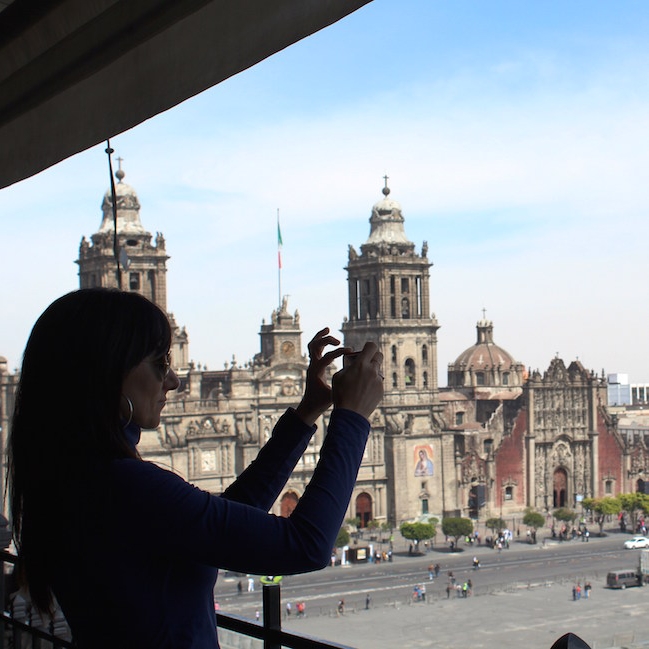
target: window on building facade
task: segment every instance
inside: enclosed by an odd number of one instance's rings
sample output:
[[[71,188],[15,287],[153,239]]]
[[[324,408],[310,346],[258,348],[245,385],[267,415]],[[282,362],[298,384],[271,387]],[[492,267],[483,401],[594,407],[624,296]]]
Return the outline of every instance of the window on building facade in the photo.
[[[483,443],[483,445],[484,453],[488,455],[489,454],[491,453],[493,445],[493,440],[491,439],[485,439]]]
[[[507,486],[505,489],[504,498],[507,502],[513,499],[513,486]]]
[[[360,319],[361,309],[361,301],[360,280],[354,280],[352,287],[352,294],[354,302],[354,315],[355,319]]]
[[[130,290],[135,291],[140,290],[140,274],[136,272],[131,272],[129,275],[129,286]]]
[[[464,412],[456,412],[455,417],[455,424],[458,425],[462,425],[464,422]]]
[[[477,372],[476,375],[476,385],[480,386],[484,386],[485,384],[485,377],[484,372]]]
[[[421,317],[423,310],[422,280],[420,276],[416,276],[415,279],[416,303],[417,317]]]
[[[613,490],[613,484],[612,480],[606,480],[605,483],[605,493],[608,494],[612,494]]]
[[[421,503],[421,511],[422,515],[425,515],[429,513],[429,509],[428,500],[427,498],[422,498]]]
[[[404,379],[406,387],[414,387],[416,383],[415,370],[415,364],[412,358],[408,358],[405,362],[404,371]]]
[[[395,371],[392,375],[392,386],[393,388],[397,388],[398,384],[398,377],[396,372]]]
[[[428,388],[428,372],[424,371],[423,374],[423,386],[424,388]]]
[[[410,317],[410,305],[409,300],[407,297],[403,297],[401,301],[401,315],[403,319],[409,319]]]
[[[428,365],[428,349],[426,344],[422,345],[422,353],[421,351],[422,359],[422,364],[426,365],[427,363]]]
[[[502,384],[505,385],[509,385],[509,374],[508,372],[504,372],[502,376]]]
[[[391,359],[393,364],[396,364],[397,362],[397,349],[396,345],[393,345],[391,348]]]

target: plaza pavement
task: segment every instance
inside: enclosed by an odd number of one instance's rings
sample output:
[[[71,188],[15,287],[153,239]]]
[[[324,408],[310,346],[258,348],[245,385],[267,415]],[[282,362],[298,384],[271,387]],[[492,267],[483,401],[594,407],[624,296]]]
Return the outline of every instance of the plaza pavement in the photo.
[[[555,583],[461,599],[445,599],[401,605],[387,605],[347,612],[341,616],[318,616],[284,621],[284,630],[308,635],[362,649],[418,649],[428,647],[475,649],[549,649],[556,640],[567,632],[576,633],[594,649],[622,648],[631,649],[649,649],[649,587],[629,588],[623,591],[604,588],[603,580],[592,582],[591,598],[572,601],[572,585]]]
[[[598,577],[591,579],[592,589],[590,597],[572,601],[572,581],[539,583],[513,587],[503,591],[491,591],[487,594],[478,593],[465,599],[453,597],[449,599],[430,597],[424,602],[396,602],[372,604],[369,610],[364,609],[348,610],[341,617],[334,614],[309,617],[307,603],[307,617],[283,620],[285,630],[308,635],[360,649],[418,649],[430,647],[472,649],[549,649],[558,638],[569,632],[577,634],[594,649],[649,649],[649,587],[639,587],[617,590],[605,588],[605,570]],[[539,547],[518,543],[518,549],[533,551]]]

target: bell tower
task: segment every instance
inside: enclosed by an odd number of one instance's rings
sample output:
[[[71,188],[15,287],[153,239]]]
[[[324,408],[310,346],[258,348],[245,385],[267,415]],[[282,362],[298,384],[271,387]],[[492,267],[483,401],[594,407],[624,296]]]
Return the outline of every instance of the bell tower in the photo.
[[[140,203],[135,190],[123,181],[125,174],[121,167],[122,158],[118,158],[119,168],[114,174],[118,181],[115,187],[117,224],[117,244],[121,270],[118,271],[114,253],[114,233],[113,204],[110,189],[105,193],[101,207],[103,215],[99,230],[91,236],[90,243],[84,236],[80,243],[78,260],[80,288],[105,287],[118,288],[118,272],[120,272],[122,289],[139,293],[159,306],[169,317],[173,333],[172,350],[172,362],[175,370],[188,369],[188,336],[184,327],[178,327],[172,314],[167,311],[166,263],[168,258],[164,236],[158,232],[153,244],[151,233],[145,230],[140,219]]]
[[[371,228],[368,240],[362,245],[360,255],[350,244],[347,264],[349,304],[349,317],[345,319],[342,328],[346,345],[359,350],[367,339],[377,343],[384,356],[384,365],[386,403],[400,399],[400,395],[422,393],[437,395],[437,332],[439,326],[434,315],[430,315],[429,268],[432,264],[427,260],[427,243],[423,243],[421,254],[417,254],[414,243],[408,240],[404,230],[404,220],[400,204],[391,197],[386,175],[382,192],[384,197],[373,206],[370,221]]]
[[[125,174],[121,167],[121,158],[119,158],[119,169],[114,173],[119,182],[115,185],[117,221],[117,242],[120,260],[121,285],[124,290],[136,291],[155,303],[166,312],[167,308],[166,263],[169,258],[166,253],[164,236],[160,233],[156,234],[155,245],[151,244],[152,235],[143,228],[140,218],[140,204],[135,190],[123,181]],[[103,199],[102,206],[103,218],[98,232],[92,235],[90,244],[83,236],[80,246],[78,263],[79,267],[80,288],[98,287],[118,287],[118,283],[116,263],[113,250],[114,236],[113,206],[111,192],[107,191]]]

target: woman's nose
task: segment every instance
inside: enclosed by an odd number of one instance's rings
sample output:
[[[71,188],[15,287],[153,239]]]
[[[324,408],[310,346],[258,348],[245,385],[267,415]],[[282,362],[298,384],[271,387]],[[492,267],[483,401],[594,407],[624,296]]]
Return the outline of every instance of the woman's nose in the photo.
[[[179,386],[180,382],[176,373],[171,368],[165,379],[163,386],[166,391],[176,390]]]

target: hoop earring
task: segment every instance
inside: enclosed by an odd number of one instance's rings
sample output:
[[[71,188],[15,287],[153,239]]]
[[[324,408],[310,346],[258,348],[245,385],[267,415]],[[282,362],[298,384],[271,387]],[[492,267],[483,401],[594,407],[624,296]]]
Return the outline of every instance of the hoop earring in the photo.
[[[122,395],[122,397],[126,400],[129,407],[129,416],[127,421],[123,424],[123,428],[126,428],[131,422],[133,417],[134,411],[133,403],[132,402],[129,397],[125,396],[127,395]]]

